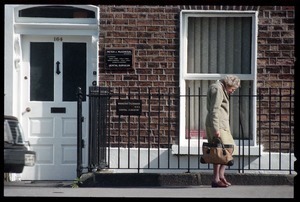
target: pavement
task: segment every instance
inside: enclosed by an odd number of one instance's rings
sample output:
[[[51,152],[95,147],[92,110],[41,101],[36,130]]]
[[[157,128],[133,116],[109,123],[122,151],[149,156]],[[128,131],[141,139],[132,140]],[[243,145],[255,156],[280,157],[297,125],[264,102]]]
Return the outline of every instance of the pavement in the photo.
[[[212,175],[207,173],[160,174],[155,173],[149,174],[141,173],[137,174],[121,173],[89,173],[82,176],[79,181],[22,181],[4,182],[3,199],[8,200],[13,200],[19,197],[76,197],[87,198],[91,199],[104,198],[166,198],[174,199],[181,198],[249,198],[266,198],[292,200],[296,199],[296,194],[294,191],[294,179],[295,175],[255,174],[226,174],[227,180],[231,182],[232,186],[225,188],[212,188],[210,184]]]

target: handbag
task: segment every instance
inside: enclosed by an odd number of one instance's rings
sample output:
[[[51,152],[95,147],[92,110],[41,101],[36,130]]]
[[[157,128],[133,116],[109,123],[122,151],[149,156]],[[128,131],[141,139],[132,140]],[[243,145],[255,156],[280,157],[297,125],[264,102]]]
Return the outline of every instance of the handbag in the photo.
[[[221,164],[231,166],[234,164],[234,160],[232,154],[234,150],[234,145],[224,145],[221,140],[220,138],[214,138],[212,143],[204,142],[203,143],[202,148],[203,154],[201,157],[200,162],[204,164],[208,163],[215,164]]]

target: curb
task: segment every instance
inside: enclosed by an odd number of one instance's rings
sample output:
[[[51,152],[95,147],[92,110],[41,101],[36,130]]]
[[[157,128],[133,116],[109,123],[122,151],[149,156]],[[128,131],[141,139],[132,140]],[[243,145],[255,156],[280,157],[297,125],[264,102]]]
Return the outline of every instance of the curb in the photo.
[[[211,180],[213,175],[209,173],[179,173],[174,174],[164,173],[86,173],[81,176],[79,182],[79,187],[135,187],[140,186],[145,187],[149,186],[153,187],[158,186],[188,186],[211,185]],[[294,179],[295,175],[291,174],[290,175],[284,174],[262,174],[228,173],[225,178],[234,185],[294,185]]]

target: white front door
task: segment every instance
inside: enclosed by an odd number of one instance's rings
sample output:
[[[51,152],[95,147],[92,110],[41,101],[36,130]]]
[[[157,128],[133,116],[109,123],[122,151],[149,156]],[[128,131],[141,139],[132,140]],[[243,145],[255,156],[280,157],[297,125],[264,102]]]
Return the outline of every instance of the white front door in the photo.
[[[88,87],[92,82],[92,71],[89,53],[90,41],[88,37],[70,36],[25,36],[21,38],[22,44],[22,49],[23,61],[21,69],[21,108],[22,114],[21,123],[24,129],[25,137],[30,142],[32,150],[36,151],[37,157],[36,165],[33,167],[25,167],[22,176],[22,180],[74,180],[77,176],[77,90],[80,86],[84,95],[87,93]],[[87,163],[88,139],[87,134],[87,115],[88,109],[86,96],[83,96],[84,101],[82,107],[83,115],[85,119],[83,123],[83,138],[85,143],[83,151],[83,166],[86,167]]]

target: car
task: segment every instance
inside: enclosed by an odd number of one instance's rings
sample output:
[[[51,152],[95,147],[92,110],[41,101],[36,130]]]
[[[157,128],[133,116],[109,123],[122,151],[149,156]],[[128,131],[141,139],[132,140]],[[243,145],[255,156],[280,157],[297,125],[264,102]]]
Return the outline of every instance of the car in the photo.
[[[21,125],[18,120],[15,116],[4,115],[4,173],[22,173],[25,166],[34,166],[36,162],[36,152],[31,150],[29,141],[25,141],[24,137],[24,133]]]

